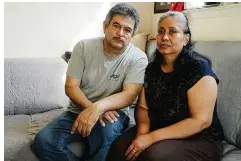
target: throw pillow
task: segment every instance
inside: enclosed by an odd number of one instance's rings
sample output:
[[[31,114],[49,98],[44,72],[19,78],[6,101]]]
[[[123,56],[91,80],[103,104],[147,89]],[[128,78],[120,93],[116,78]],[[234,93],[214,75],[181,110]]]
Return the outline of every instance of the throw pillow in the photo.
[[[134,46],[138,48],[144,52],[145,52],[146,47],[146,43],[148,39],[149,34],[147,33],[140,33],[138,34],[137,34],[133,37],[131,42]]]

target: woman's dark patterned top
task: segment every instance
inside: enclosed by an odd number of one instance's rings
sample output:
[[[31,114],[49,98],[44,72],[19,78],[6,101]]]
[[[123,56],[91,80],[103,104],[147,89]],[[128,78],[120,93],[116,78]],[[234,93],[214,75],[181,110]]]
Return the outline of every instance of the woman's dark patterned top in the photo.
[[[153,62],[149,64],[146,70],[145,77],[145,84],[144,84],[146,100],[149,108],[148,113],[151,123],[151,129],[153,130],[171,125],[176,123],[186,118],[190,117],[189,109],[188,104],[187,91],[193,86],[203,77],[207,75],[214,77],[218,85],[219,81],[217,77],[206,60],[202,58],[198,59],[193,59],[187,63],[183,64],[181,68],[172,72],[168,73],[163,72],[160,67],[159,72],[153,72],[154,67]],[[222,141],[224,137],[222,127],[217,115],[216,104],[215,105],[213,120],[211,126],[200,133],[201,135],[206,136],[211,139],[217,141]]]

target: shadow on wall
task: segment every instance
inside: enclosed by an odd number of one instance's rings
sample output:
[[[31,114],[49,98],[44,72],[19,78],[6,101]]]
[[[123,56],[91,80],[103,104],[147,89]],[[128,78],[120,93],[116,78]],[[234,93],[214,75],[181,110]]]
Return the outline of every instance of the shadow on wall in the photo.
[[[86,27],[78,33],[72,40],[72,41],[70,48],[66,51],[72,51],[74,47],[80,40],[85,39],[97,37],[101,37],[104,36],[103,29],[102,24],[103,26],[103,21],[104,21],[107,14],[111,6],[111,2],[105,2],[100,10],[101,11],[96,11],[96,14],[95,19],[93,19],[89,24],[83,25]]]

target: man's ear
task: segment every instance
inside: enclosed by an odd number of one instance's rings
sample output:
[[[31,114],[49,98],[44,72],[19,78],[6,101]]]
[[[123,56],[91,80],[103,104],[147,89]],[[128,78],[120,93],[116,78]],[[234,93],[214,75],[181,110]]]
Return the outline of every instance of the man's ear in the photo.
[[[105,20],[103,23],[103,28],[104,34],[108,26]]]
[[[186,46],[190,40],[190,36],[191,35],[187,34],[185,35],[184,36],[184,46]]]

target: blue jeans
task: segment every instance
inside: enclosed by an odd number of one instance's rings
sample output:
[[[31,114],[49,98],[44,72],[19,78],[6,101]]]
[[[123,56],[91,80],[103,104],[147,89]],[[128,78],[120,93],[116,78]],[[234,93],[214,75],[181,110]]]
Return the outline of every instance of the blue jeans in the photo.
[[[93,128],[90,135],[86,138],[83,138],[77,131],[73,134],[70,133],[73,123],[79,114],[71,113],[73,112],[65,111],[61,115],[51,122],[38,132],[35,138],[32,146],[33,150],[40,159],[42,161],[79,161],[83,160],[94,161],[105,161],[108,152],[110,148],[112,143],[117,137],[121,135],[128,125],[129,117],[125,113],[121,111],[117,111],[121,117],[118,117],[118,121],[111,123],[104,119],[106,126],[102,127],[98,121]],[[84,142],[86,141],[89,145],[89,154],[87,154],[87,158],[84,159],[77,156],[72,152],[70,150],[67,145],[74,142]]]

